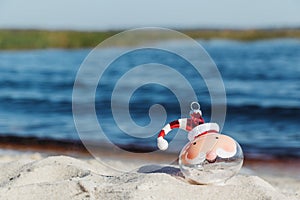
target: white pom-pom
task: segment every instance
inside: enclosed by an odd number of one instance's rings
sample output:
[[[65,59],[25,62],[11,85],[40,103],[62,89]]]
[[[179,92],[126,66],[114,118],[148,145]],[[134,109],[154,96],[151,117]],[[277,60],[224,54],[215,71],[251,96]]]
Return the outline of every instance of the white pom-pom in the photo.
[[[157,140],[157,145],[159,149],[164,151],[165,150],[168,148],[168,144],[167,140],[166,140],[162,137],[158,137]]]

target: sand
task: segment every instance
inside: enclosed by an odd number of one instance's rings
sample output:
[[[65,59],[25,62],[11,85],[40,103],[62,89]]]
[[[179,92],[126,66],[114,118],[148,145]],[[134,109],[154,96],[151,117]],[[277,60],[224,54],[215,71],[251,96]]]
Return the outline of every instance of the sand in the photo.
[[[251,169],[243,168],[239,174],[226,182],[224,185],[197,185],[189,183],[181,174],[178,166],[174,165],[166,166],[160,170],[151,171],[151,166],[143,166],[130,173],[118,173],[100,164],[95,160],[91,158],[81,158],[79,159],[67,156],[50,156],[37,153],[21,153],[15,154],[7,152],[0,156],[0,199],[26,199],[79,199],[168,199],[200,199],[204,200],[225,199],[238,199],[245,200],[266,199],[270,200],[275,199],[300,199],[300,186],[299,179],[294,177],[267,175],[261,177],[254,175]],[[126,164],[132,164],[133,162],[129,160],[120,162],[121,161],[115,160],[120,166],[126,168]]]

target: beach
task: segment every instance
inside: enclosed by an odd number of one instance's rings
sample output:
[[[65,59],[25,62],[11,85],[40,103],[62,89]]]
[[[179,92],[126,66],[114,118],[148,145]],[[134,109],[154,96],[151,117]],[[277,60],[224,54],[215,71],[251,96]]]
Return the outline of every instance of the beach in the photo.
[[[1,50],[0,55],[1,86],[0,91],[0,107],[1,113],[0,130],[0,199],[169,199],[269,199],[300,199],[300,160],[299,87],[300,40],[291,38],[253,41],[247,42],[217,39],[207,40],[197,40],[204,48],[218,67],[226,90],[226,105],[219,97],[213,102],[205,80],[190,63],[198,60],[197,48],[193,48],[184,41],[176,40],[166,44],[173,51],[189,52],[190,61],[177,56],[173,53],[152,49],[140,49],[121,56],[106,69],[99,80],[95,94],[90,92],[95,83],[96,72],[92,71],[85,73],[77,83],[79,100],[75,102],[72,94],[77,74],[92,49],[39,49],[19,51]],[[198,185],[187,180],[182,174],[176,161],[180,151],[188,141],[186,131],[169,133],[166,137],[170,144],[166,153],[157,150],[157,136],[160,130],[165,124],[178,119],[188,117],[191,100],[190,85],[194,91],[199,101],[205,122],[217,122],[222,129],[221,133],[233,138],[241,145],[245,158],[243,166],[238,174],[221,185]],[[128,48],[118,47],[99,49],[102,57],[95,59],[101,62]],[[171,68],[175,72],[179,72],[187,81],[180,81],[163,68],[156,71],[151,68],[158,69],[156,65],[146,64],[157,63]],[[226,113],[214,115],[212,106],[226,106]],[[85,148],[92,150],[103,160],[99,163]],[[173,87],[183,98],[184,106],[171,90]],[[149,70],[134,70],[136,66],[149,66]],[[124,74],[129,74],[134,71],[131,77],[120,83]],[[158,122],[156,128],[150,129],[153,120]],[[113,113],[112,101],[117,107],[117,114]],[[113,99],[117,87],[120,97]],[[161,107],[165,112],[152,112]],[[146,153],[155,151],[155,158]],[[80,105],[78,110],[73,111],[74,105]],[[88,108],[95,108],[96,113],[92,112]],[[208,68],[203,71],[211,72]],[[99,131],[98,124],[103,131]],[[113,166],[120,171],[113,170]]]
[[[68,151],[60,152],[48,149],[44,150],[41,145],[39,152],[37,146],[33,149],[28,148],[26,151],[18,151],[6,148],[1,151],[0,160],[1,169],[0,174],[0,199],[117,199],[232,199],[240,199],[244,200],[263,199],[288,199],[295,200],[300,198],[299,170],[300,162],[286,162],[270,160],[265,162],[254,160],[245,160],[245,164],[237,175],[227,181],[223,184],[211,185],[201,185],[193,183],[185,179],[176,163],[163,166],[159,169],[155,166],[146,164],[141,166],[139,162],[130,158],[125,158],[121,159],[117,156],[110,156],[105,158],[120,169],[127,170],[129,165],[134,168],[136,164],[136,169],[129,172],[124,172],[116,171],[104,165],[85,152],[73,152],[71,156]]]
[[[159,200],[300,200],[300,16],[299,11],[300,1],[285,1],[213,2],[135,1],[33,1],[0,1],[0,196],[0,200],[98,200],[102,199]]]

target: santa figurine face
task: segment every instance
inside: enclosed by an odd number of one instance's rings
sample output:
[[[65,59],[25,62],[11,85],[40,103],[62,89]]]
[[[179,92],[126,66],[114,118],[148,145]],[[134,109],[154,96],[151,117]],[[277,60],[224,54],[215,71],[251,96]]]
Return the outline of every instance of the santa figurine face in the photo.
[[[243,154],[240,146],[235,140],[228,136],[222,134],[216,133],[208,133],[210,134],[201,135],[197,137],[192,141],[187,144],[182,150],[179,157],[179,164],[184,176],[198,183],[207,184],[220,182],[224,181],[228,179],[237,173],[240,169],[242,165],[243,161]]]
[[[232,157],[236,154],[237,150],[237,146],[234,140],[231,138],[225,135],[214,133],[213,134],[209,134],[198,137],[187,146],[183,154],[182,155],[182,162],[186,164],[198,164],[204,162],[205,160],[211,163],[215,162],[217,158],[217,157],[224,158],[228,158]]]

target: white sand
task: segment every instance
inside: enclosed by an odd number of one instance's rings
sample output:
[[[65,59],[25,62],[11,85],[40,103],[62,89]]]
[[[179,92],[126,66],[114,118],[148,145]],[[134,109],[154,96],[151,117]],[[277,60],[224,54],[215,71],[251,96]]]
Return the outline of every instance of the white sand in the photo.
[[[203,200],[226,199],[239,199],[244,200],[266,199],[270,200],[275,199],[300,199],[300,185],[299,180],[286,177],[267,176],[265,177],[270,183],[257,176],[240,174],[231,179],[224,185],[193,185],[187,182],[180,174],[177,166],[169,166],[160,171],[153,173],[143,173],[149,166],[140,167],[135,173],[124,173],[118,175],[109,169],[103,166],[93,159],[85,160],[83,159],[79,160],[71,157],[63,156],[45,157],[39,154],[29,154],[7,155],[0,156],[0,200],[24,199],[83,199],[184,199],[199,199]],[[129,163],[124,162],[119,164],[125,166]],[[247,168],[241,171],[248,173]]]

